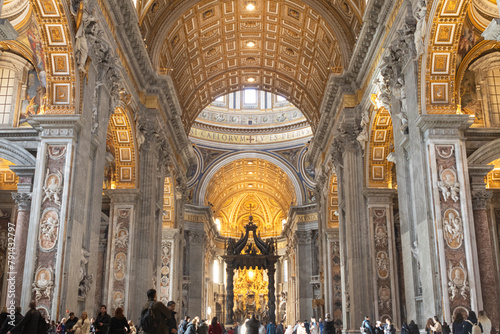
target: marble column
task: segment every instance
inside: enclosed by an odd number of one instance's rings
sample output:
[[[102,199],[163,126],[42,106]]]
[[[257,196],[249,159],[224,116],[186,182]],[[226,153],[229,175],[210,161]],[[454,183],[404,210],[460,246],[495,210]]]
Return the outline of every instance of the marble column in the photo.
[[[344,318],[343,325],[343,330],[358,330],[361,323],[366,315],[374,317],[374,308],[372,302],[374,293],[371,279],[373,275],[369,236],[369,225],[366,218],[366,208],[363,196],[360,190],[364,188],[363,153],[359,143],[356,139],[358,131],[358,127],[354,118],[355,111],[350,109],[344,109],[344,119],[339,129],[339,133],[333,143],[334,149],[333,158],[338,173],[339,187],[340,232],[341,254],[343,289],[345,293],[345,307],[343,307]]]
[[[17,165],[9,167],[19,178],[17,187],[18,193],[12,193],[12,197],[16,204],[14,247],[7,250],[7,259],[12,259],[13,269],[7,270],[8,276],[8,289],[6,305],[13,303],[17,306],[20,306],[20,298],[22,294],[22,274],[24,271],[26,252],[26,247],[22,246],[27,244],[30,217],[33,180],[35,172],[35,166],[18,166]],[[14,291],[10,290],[13,286]]]
[[[297,283],[296,287],[297,291],[296,299],[297,307],[297,319],[310,319],[313,314],[312,308],[313,294],[313,290],[311,282],[312,270],[312,265],[311,261],[312,257],[312,230],[297,230],[295,233],[295,237],[297,241],[296,262],[296,271]]]
[[[496,267],[494,237],[495,230],[493,226],[494,220],[491,215],[490,204],[492,193],[486,190],[485,177],[494,167],[491,165],[469,165],[469,174],[471,183],[472,199],[472,205],[478,257],[483,306],[482,307],[488,315],[494,328],[498,328],[500,324],[499,312],[500,308],[498,285],[499,281],[498,272],[491,269]]]
[[[268,310],[269,322],[275,322],[276,320],[276,298],[275,277],[276,271],[274,263],[268,265],[267,271],[268,277]]]
[[[31,193],[12,193],[12,196],[16,203],[17,213],[15,223],[15,235],[13,248],[8,247],[7,259],[9,259],[8,263],[12,263],[10,261],[12,258],[13,268],[8,270],[8,289],[6,305],[11,305],[13,302],[16,306],[20,306],[23,285],[21,277],[25,267],[26,247],[21,245],[27,245],[27,243],[29,228],[31,201]]]
[[[107,263],[109,263],[107,274],[107,303],[109,312],[113,315],[115,308],[122,307],[128,315],[135,304],[140,304],[133,297],[133,293],[134,285],[132,281],[133,273],[136,268],[133,267],[134,241],[137,236],[136,226],[137,226],[138,208],[138,204],[140,197],[140,191],[136,189],[113,189],[105,191],[111,199],[110,214],[110,220],[108,232],[108,240]],[[143,291],[143,298],[140,300],[146,300],[146,291]],[[130,319],[135,319],[131,315]]]
[[[176,251],[177,247],[176,246],[179,242],[179,231],[176,229],[172,229],[164,228],[162,232],[161,253],[161,264],[158,273],[158,299],[166,304],[168,301],[172,300],[176,301],[174,294],[174,285],[175,275],[181,266],[178,260],[179,257]]]
[[[163,189],[164,181],[164,170],[160,167],[162,148],[165,139],[159,134],[158,111],[151,109],[138,111],[138,127],[144,140],[140,147],[139,154],[139,188],[141,192],[141,198],[137,208],[140,219],[136,221],[132,248],[133,252],[131,265],[130,298],[136,302],[130,304],[129,317],[133,319],[139,319],[142,305],[136,301],[146,300],[146,292],[154,286],[157,274],[154,270],[158,267],[161,242],[161,227],[159,209],[158,202],[164,200],[159,188]]]
[[[227,263],[226,270],[227,283],[226,284],[226,324],[234,324],[234,270],[233,263]]]
[[[371,246],[374,272],[377,273],[373,276],[374,294],[374,301],[375,319],[384,321],[386,318],[390,318],[397,327],[401,326],[399,307],[399,294],[397,276],[397,269],[393,214],[393,199],[396,193],[395,189],[365,189],[364,194],[367,200],[367,211],[370,227],[370,242]]]
[[[96,284],[94,305],[93,309],[96,310],[100,309],[100,306],[107,302],[107,297],[108,289],[106,273],[109,263],[107,257],[108,242],[109,222],[109,217],[101,212],[101,216],[100,225],[97,257],[97,261],[96,266],[97,266],[96,275]]]

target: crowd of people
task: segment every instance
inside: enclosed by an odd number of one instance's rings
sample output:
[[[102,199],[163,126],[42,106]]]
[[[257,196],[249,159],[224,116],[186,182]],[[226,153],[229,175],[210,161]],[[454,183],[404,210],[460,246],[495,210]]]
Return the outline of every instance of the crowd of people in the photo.
[[[132,321],[126,319],[123,308],[119,307],[115,310],[113,316],[108,314],[106,306],[102,305],[95,318],[89,318],[87,312],[83,311],[79,318],[72,312],[68,316],[57,323],[52,320],[49,324],[43,315],[37,310],[35,301],[30,302],[29,311],[23,316],[20,308],[15,308],[15,314],[8,313],[5,306],[0,315],[0,334],[134,334],[138,333],[153,334],[340,334],[342,329],[336,326],[328,313],[324,320],[312,318],[303,322],[297,321],[294,326],[289,325],[285,328],[283,322],[278,323],[261,321],[254,315],[247,319],[243,323],[236,322],[234,327],[226,328],[219,322],[217,317],[212,318],[210,322],[197,316],[192,319],[187,315],[178,325],[176,319],[175,302],[171,301],[165,304],[157,300],[156,290],[151,289],[147,291],[148,302],[143,306],[137,329]],[[471,310],[466,316],[460,312],[456,313],[451,326],[445,322],[441,323],[437,316],[428,319],[425,329],[426,334],[497,334],[485,311],[480,311],[478,316]],[[375,326],[371,325],[370,318],[366,316],[360,327],[361,334],[396,334],[396,328],[390,319],[376,322]],[[420,334],[420,330],[413,320],[408,324],[404,321],[401,328],[401,334]]]
[[[480,311],[478,317],[474,311],[469,311],[465,318],[463,312],[456,312],[451,326],[445,322],[441,323],[437,316],[428,319],[426,323],[425,330],[426,334],[496,334],[495,328],[492,328],[492,324],[485,311]],[[374,327],[370,322],[370,318],[366,316],[360,327],[360,332],[366,334],[396,334],[396,329],[390,319],[386,319],[384,324],[382,321],[377,321]],[[401,327],[401,334],[420,334],[420,331],[416,323],[412,320],[408,325],[405,320]]]

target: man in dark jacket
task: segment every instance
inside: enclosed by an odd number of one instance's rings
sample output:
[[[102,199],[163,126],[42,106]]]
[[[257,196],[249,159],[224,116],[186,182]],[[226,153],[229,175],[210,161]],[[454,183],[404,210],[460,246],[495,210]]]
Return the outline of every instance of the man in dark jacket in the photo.
[[[170,317],[167,321],[167,325],[169,329],[169,333],[172,334],[176,334],[177,332],[177,324],[175,316],[178,313],[174,311],[175,309],[175,305],[176,305],[174,301],[169,301],[167,304],[167,308],[170,310],[171,314],[171,319]]]
[[[94,332],[101,334],[107,334],[111,318],[109,314],[107,314],[107,307],[104,305],[102,305],[99,313],[96,317],[94,324],[95,329],[96,331]]]
[[[249,334],[258,334],[259,332],[260,323],[258,319],[257,321],[255,314],[253,314],[251,318],[246,324],[246,333]]]
[[[69,319],[67,319],[65,326],[66,333],[74,333],[75,331],[73,328],[76,323],[77,323],[78,319],[79,318],[74,315],[74,311],[69,314]]]
[[[31,301],[29,305],[30,309],[26,314],[22,321],[17,324],[11,330],[6,333],[11,334],[18,332],[22,327],[22,334],[39,334],[39,326],[42,321],[45,322],[40,312],[36,308],[36,301]]]
[[[169,334],[169,329],[167,324],[172,315],[171,311],[161,302],[157,301],[157,295],[155,289],[151,289],[147,291],[148,302],[144,306],[141,312],[141,315],[145,313],[148,308],[151,307],[153,313],[157,324],[157,328],[155,332],[143,332],[149,334]],[[139,329],[142,324],[139,324]]]
[[[281,322],[276,326],[276,334],[284,334],[284,330],[283,321],[279,321]]]
[[[15,310],[14,319],[12,319],[9,315],[5,320],[0,329],[0,334],[5,334],[9,331],[13,329],[16,325],[20,323],[24,317],[22,316],[20,307],[16,307]],[[12,332],[13,334],[17,334],[22,333],[22,328],[18,328],[17,332]]]
[[[327,313],[325,318],[324,325],[324,334],[335,334],[335,326],[334,322],[329,313]]]

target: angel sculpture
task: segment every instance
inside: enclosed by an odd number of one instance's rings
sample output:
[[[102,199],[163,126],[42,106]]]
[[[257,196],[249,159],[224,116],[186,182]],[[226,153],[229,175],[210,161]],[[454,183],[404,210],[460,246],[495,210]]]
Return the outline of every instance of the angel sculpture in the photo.
[[[57,171],[57,174],[50,174],[48,169],[47,172],[43,188],[44,193],[44,197],[42,201],[43,203],[47,200],[53,200],[57,205],[61,206],[60,198],[60,194],[62,190],[62,173],[59,171]]]

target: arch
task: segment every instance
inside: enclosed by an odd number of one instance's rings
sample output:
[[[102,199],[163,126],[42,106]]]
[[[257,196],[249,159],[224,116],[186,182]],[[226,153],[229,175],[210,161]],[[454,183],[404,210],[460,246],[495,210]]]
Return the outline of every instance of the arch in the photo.
[[[129,115],[128,110],[122,101],[115,110],[113,114],[111,115],[108,127],[113,139],[116,165],[115,178],[115,188],[135,188],[138,177],[138,169],[137,160],[138,152],[133,129],[134,127]]]
[[[427,49],[422,58],[421,65],[422,69],[429,69],[426,71],[421,71],[421,95],[420,99],[422,107],[422,113],[453,114],[457,113],[457,98],[454,85],[460,38],[469,4],[470,0],[439,0],[434,4],[428,17],[426,40]]]
[[[284,171],[287,175],[292,183],[296,197],[297,205],[303,205],[305,202],[305,195],[302,189],[300,180],[297,174],[285,163],[281,160],[268,154],[260,152],[248,152],[243,152],[232,154],[222,159],[207,170],[201,181],[201,185],[198,192],[198,197],[197,201],[198,205],[204,205],[204,202],[208,186],[214,175],[219,169],[231,162],[242,159],[247,159],[251,158],[264,160],[274,164]]]
[[[391,114],[383,107],[374,109],[373,116],[370,123],[370,134],[368,143],[365,154],[366,172],[366,183],[369,188],[394,188],[394,177],[392,171],[393,162],[387,159],[389,154],[393,152],[394,148],[394,138]]]
[[[497,159],[500,158],[500,138],[488,143],[482,146],[472,153],[468,158],[468,165],[483,165],[488,164]]]
[[[45,71],[46,79],[46,104],[45,113],[54,114],[60,113],[65,114],[75,113],[77,100],[77,75],[78,71],[75,70],[75,64],[73,50],[73,35],[70,28],[68,18],[69,14],[66,11],[67,6],[63,0],[44,0],[42,1],[30,1],[37,24],[40,29],[40,33],[41,45],[43,50],[39,56],[40,60],[40,66],[37,65],[37,71]]]
[[[24,148],[16,144],[4,139],[0,139],[0,157],[13,163],[16,165],[25,166],[36,166],[36,158]]]

